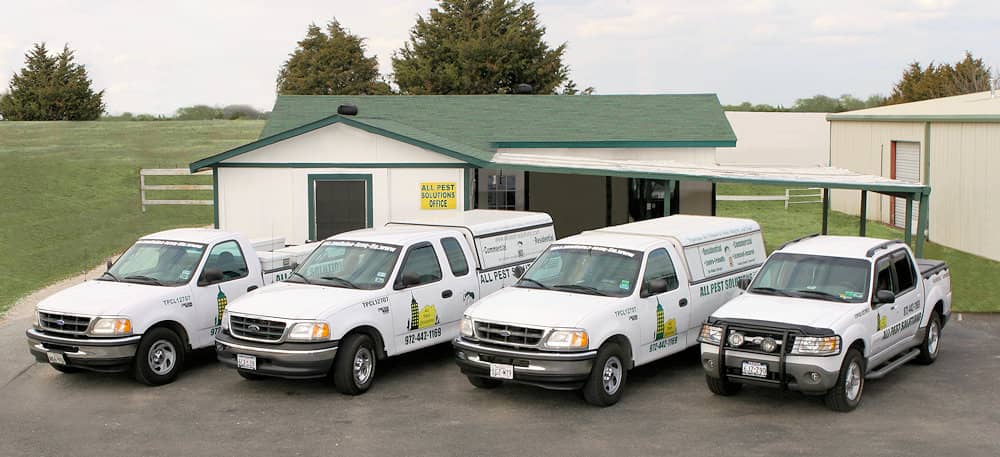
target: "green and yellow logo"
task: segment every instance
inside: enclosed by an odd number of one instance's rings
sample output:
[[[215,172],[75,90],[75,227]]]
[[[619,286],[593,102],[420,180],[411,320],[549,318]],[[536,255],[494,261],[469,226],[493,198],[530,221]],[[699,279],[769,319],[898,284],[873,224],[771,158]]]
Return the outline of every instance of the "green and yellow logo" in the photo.
[[[655,336],[654,340],[658,340],[670,337],[676,334],[676,320],[673,318],[666,320],[665,319],[664,311],[658,297],[657,300],[657,306],[656,311],[657,319]]]
[[[219,290],[217,297],[218,313],[215,321],[215,325],[217,326],[221,325],[223,314],[228,303],[227,297],[219,285]]]
[[[422,309],[411,293],[411,317],[407,324],[408,330],[416,330],[431,327],[437,325],[439,321],[436,313],[436,309],[434,305],[423,306]]]
[[[877,322],[878,330],[882,330],[886,328],[887,326],[887,316],[884,316],[879,313],[877,313]]]

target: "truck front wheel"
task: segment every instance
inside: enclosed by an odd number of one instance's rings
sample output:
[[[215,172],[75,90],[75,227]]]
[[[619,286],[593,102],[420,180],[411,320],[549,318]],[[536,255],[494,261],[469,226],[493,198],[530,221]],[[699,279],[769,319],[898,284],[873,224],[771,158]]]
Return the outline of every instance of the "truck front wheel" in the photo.
[[[708,388],[714,394],[722,396],[730,396],[739,392],[742,388],[742,384],[730,381],[728,379],[716,378],[706,374],[705,377]]]
[[[367,391],[372,384],[375,374],[376,354],[373,341],[367,334],[355,333],[346,337],[343,341],[334,362],[332,377],[337,391],[349,395],[358,395]]]
[[[861,403],[864,385],[864,364],[862,354],[856,349],[852,348],[846,353],[836,385],[826,394],[825,401],[828,407],[836,411],[847,412],[854,410]]]
[[[174,381],[182,369],[185,355],[185,349],[180,337],[172,330],[162,327],[157,327],[146,333],[141,340],[134,361],[134,378],[148,385],[162,385]]]
[[[938,314],[934,312],[931,317],[926,328],[924,340],[920,347],[920,354],[916,359],[918,363],[928,365],[934,362],[938,356],[941,330],[940,319]]]
[[[627,375],[624,352],[618,344],[612,342],[601,346],[591,372],[583,389],[584,398],[590,404],[603,407],[613,405],[619,401],[625,386]]]

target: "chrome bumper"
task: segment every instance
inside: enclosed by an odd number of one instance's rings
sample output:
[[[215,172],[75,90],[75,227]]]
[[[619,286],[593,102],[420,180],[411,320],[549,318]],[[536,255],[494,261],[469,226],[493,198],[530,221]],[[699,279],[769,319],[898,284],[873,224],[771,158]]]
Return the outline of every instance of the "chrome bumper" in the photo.
[[[64,357],[68,365],[99,370],[118,371],[123,365],[127,365],[135,355],[137,348],[142,336],[138,335],[119,338],[94,338],[84,339],[60,337],[44,333],[32,328],[26,330],[27,343],[30,351],[37,361],[48,363],[48,353],[58,353]]]
[[[488,346],[457,337],[453,342],[456,355],[456,361],[466,375],[489,377],[491,363],[499,363],[513,366],[513,379],[509,381],[556,389],[573,389],[581,387],[591,372],[597,354],[597,350],[571,353],[525,351],[513,349],[506,349]]]
[[[246,342],[235,338],[225,333],[221,333],[216,336],[216,351],[218,360],[227,366],[238,369],[237,355],[250,355],[257,358],[257,369],[254,373],[262,375],[287,378],[313,378],[325,376],[329,373],[338,351],[339,341],[332,341],[320,343],[295,343],[273,344]]]

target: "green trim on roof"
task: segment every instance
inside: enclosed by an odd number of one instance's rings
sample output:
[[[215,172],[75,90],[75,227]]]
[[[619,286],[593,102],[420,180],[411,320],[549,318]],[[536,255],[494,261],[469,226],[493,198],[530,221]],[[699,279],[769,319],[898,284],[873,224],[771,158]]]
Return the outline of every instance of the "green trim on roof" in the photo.
[[[223,162],[215,165],[212,167],[227,168],[475,168],[474,165],[467,163],[428,163],[424,162],[410,163],[340,163],[320,162],[314,163],[300,162]]]
[[[916,114],[910,115],[887,115],[865,114],[828,114],[825,120],[832,121],[859,121],[882,122],[937,122],[960,123],[1000,123],[1000,115],[920,115]]]
[[[699,148],[722,147],[736,147],[736,140],[702,141],[687,141],[683,140],[667,141],[643,141],[621,140],[609,140],[607,141],[586,141],[582,142],[566,141],[534,142],[530,141],[518,142],[496,142],[492,144],[498,149],[541,148]]]

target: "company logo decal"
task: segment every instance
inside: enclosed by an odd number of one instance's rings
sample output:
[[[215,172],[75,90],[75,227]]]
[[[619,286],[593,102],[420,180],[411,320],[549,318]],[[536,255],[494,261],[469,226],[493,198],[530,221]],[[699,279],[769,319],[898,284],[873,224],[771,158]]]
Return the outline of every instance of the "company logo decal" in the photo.
[[[415,298],[411,293],[411,317],[407,324],[408,330],[416,330],[431,327],[440,323],[436,313],[436,309],[434,305],[428,305],[421,308]]]
[[[678,338],[676,334],[676,319],[674,318],[667,320],[661,303],[657,297],[657,301],[656,316],[657,314],[654,342],[649,345],[648,352],[651,352],[671,346],[678,342]]]
[[[223,314],[227,305],[228,305],[228,300],[226,294],[222,290],[220,285],[219,290],[217,297],[218,313],[216,317],[215,324],[217,326],[221,325]]]

